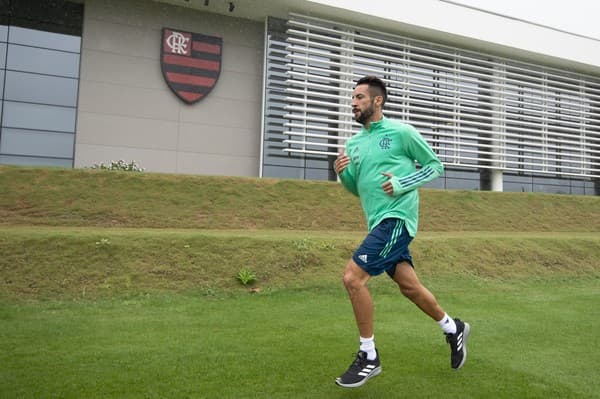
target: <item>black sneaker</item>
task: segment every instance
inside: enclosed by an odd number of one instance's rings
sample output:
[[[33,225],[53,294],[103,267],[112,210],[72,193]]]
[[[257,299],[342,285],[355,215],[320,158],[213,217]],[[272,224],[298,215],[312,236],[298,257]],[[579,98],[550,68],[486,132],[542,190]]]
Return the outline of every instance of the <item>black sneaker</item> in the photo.
[[[353,388],[358,387],[367,382],[367,380],[380,374],[382,369],[380,363],[378,353],[376,359],[372,360],[367,360],[367,353],[363,351],[359,351],[354,361],[346,372],[335,380],[336,384],[342,387]]]
[[[446,334],[446,342],[450,345],[451,351],[451,367],[454,369],[460,369],[464,364],[467,357],[467,341],[470,331],[470,325],[461,321],[460,319],[455,319],[457,330],[455,334]]]

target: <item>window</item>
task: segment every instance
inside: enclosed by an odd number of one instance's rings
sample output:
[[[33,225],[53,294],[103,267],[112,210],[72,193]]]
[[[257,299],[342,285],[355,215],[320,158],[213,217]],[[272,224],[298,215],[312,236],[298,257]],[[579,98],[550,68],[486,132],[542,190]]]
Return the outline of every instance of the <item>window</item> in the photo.
[[[355,80],[365,75],[380,76],[388,86],[389,98],[384,112],[387,116],[407,121],[418,129],[438,154],[446,168],[446,176],[468,176],[468,182],[456,186],[472,185],[473,175],[496,169],[511,175],[538,176],[569,184],[571,180],[590,181],[600,178],[600,79],[594,77],[498,57],[305,16],[292,14],[286,24],[279,23],[276,61],[280,74],[277,78],[279,94],[278,108],[286,110],[280,118],[271,114],[271,125],[279,136],[280,157],[290,163],[319,159],[323,168],[334,158],[339,146],[361,127],[351,120],[349,101]],[[336,179],[323,169],[322,175],[329,179]],[[273,76],[267,76],[267,84],[274,84]],[[280,165],[272,163],[269,170],[277,169]],[[273,105],[267,96],[266,109]],[[269,53],[275,48],[268,43]]]
[[[64,1],[43,2],[28,0],[4,0],[0,17],[0,63],[1,92],[0,163],[11,164],[66,166],[73,166],[79,72],[83,5]]]

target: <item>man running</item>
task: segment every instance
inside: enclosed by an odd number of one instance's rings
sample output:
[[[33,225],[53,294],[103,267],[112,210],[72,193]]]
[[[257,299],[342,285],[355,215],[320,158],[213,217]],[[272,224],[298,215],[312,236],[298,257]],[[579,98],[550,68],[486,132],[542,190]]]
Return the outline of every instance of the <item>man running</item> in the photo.
[[[341,387],[358,387],[381,372],[379,353],[375,346],[373,324],[373,301],[366,285],[370,278],[385,272],[399,285],[400,292],[440,325],[451,348],[451,368],[460,369],[466,361],[466,342],[470,332],[469,324],[448,316],[428,289],[422,285],[415,272],[408,246],[417,233],[419,200],[417,188],[443,174],[443,166],[431,148],[413,126],[385,118],[382,110],[387,98],[387,89],[378,77],[368,76],[358,80],[352,96],[352,110],[355,120],[364,126],[360,132],[348,140],[345,152],[340,154],[334,163],[334,168],[345,188],[359,197],[367,220],[369,233],[345,267],[343,281],[349,295],[360,337],[360,347],[356,358],[347,371],[334,381]],[[421,168],[417,170],[415,160],[420,164]]]

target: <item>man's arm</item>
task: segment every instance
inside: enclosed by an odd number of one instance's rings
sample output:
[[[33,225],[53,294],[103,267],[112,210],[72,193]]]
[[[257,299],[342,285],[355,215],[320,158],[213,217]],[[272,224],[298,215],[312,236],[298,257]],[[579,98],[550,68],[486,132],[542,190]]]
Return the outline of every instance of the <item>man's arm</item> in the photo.
[[[418,131],[412,127],[408,137],[406,149],[409,156],[413,159],[418,161],[421,166],[421,169],[409,175],[401,177],[394,176],[389,173],[382,174],[390,179],[383,184],[383,189],[390,195],[397,196],[407,192],[413,190],[442,175],[444,169],[442,164],[438,157]]]
[[[345,153],[340,153],[334,164],[334,168],[339,177],[342,184],[346,189],[358,197],[358,192],[355,179],[354,173],[354,169],[351,164],[350,159]]]

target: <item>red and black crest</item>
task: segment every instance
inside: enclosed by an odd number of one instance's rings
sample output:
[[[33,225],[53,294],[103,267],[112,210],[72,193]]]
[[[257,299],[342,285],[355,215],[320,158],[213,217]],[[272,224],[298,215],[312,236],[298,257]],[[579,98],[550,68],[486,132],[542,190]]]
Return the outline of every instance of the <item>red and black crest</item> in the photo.
[[[164,28],[162,34],[161,61],[162,73],[168,85],[177,96],[188,104],[194,103],[205,97],[215,85],[220,75],[221,67],[222,38]]]

